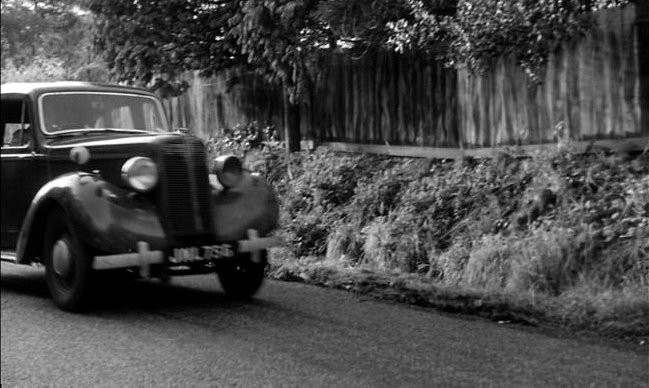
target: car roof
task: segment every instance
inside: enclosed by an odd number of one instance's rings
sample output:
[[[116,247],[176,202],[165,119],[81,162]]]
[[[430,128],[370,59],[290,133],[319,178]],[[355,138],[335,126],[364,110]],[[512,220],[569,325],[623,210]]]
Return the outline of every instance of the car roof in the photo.
[[[37,96],[44,93],[53,92],[79,91],[86,92],[92,91],[95,92],[125,92],[148,95],[155,95],[144,89],[134,87],[112,84],[72,81],[65,81],[63,82],[22,83],[8,83],[0,85],[1,94],[17,94]]]

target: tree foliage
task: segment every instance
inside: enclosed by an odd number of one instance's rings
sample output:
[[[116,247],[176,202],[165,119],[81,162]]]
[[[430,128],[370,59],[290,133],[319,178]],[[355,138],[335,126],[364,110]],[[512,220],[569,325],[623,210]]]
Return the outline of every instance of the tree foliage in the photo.
[[[297,1],[273,0],[268,1],[254,0],[244,0],[239,2],[239,10],[229,21],[231,27],[229,34],[235,38],[248,65],[274,82],[283,85],[292,97],[302,95],[317,74],[318,62],[323,53],[330,50],[332,37],[330,29],[313,16],[318,2],[313,0]]]
[[[97,45],[120,80],[149,82],[155,74],[173,75],[184,70],[199,70],[209,74],[225,69],[238,68],[263,74],[270,80],[284,86],[293,98],[304,98],[320,72],[324,57],[334,52],[345,52],[355,57],[378,50],[417,51],[423,55],[438,55],[454,66],[465,66],[473,71],[481,71],[500,55],[514,55],[532,78],[540,75],[550,53],[562,43],[581,34],[594,23],[588,16],[591,11],[608,6],[625,4],[628,0],[304,0],[170,0],[162,2],[154,0],[134,0],[115,2],[107,0],[86,0],[97,18]]]
[[[58,81],[73,78],[67,68],[63,65],[62,61],[56,58],[48,58],[41,56],[37,56],[27,63],[18,67],[12,61],[8,61],[7,65],[2,68],[1,73],[2,83],[9,82],[37,82]]]
[[[251,0],[227,1],[223,0],[193,1],[171,0],[165,2],[134,0],[115,3],[107,0],[88,0],[89,7],[97,18],[96,41],[108,64],[120,80],[148,83],[157,74],[173,75],[184,70],[200,70],[207,74],[226,69],[237,68],[262,74],[272,81],[284,86],[292,97],[303,97],[318,73],[324,55],[336,50],[349,50],[360,55],[365,51],[384,46],[388,30],[385,23],[396,19],[407,11],[402,1],[376,0],[370,3],[362,0]]]
[[[93,16],[79,8],[82,1],[68,0],[64,1],[44,0],[27,1],[21,0],[2,0],[1,16],[2,32],[2,62],[3,68],[11,61],[13,66],[18,68],[30,64],[35,57],[52,58],[62,62],[62,66],[69,68],[76,68],[92,61],[92,37],[88,32]]]
[[[170,0],[162,2],[153,0],[147,1],[134,0],[130,1],[88,0],[89,9],[97,16],[95,35],[96,49],[101,52],[117,80],[138,83],[148,83],[155,75],[166,74],[172,77],[180,71],[199,69],[207,73],[230,67],[240,62],[240,53],[234,41],[227,33],[228,21],[236,7],[236,2],[215,0],[201,1]]]
[[[490,66],[494,59],[502,55],[513,55],[532,79],[537,81],[542,73],[551,52],[557,49],[562,43],[578,37],[593,25],[592,12],[598,9],[626,4],[628,0],[457,0],[456,12],[449,15],[441,14],[420,0],[406,0],[410,9],[409,16],[389,25],[392,31],[389,41],[390,45],[398,50],[415,50],[427,52],[435,51],[439,53],[440,46],[445,48],[440,56],[453,66],[464,66],[473,72],[480,72]]]

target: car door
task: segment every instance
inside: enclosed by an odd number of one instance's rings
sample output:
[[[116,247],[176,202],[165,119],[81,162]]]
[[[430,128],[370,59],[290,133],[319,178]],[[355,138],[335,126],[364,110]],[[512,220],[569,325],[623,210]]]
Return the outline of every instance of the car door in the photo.
[[[36,133],[33,124],[31,108],[25,96],[7,96],[3,95],[1,101],[1,113],[0,117],[2,134],[0,189],[1,195],[0,215],[1,221],[1,243],[3,250],[11,250],[15,249],[23,220],[33,198],[46,179],[43,175],[46,171],[43,167],[43,156],[37,152]]]

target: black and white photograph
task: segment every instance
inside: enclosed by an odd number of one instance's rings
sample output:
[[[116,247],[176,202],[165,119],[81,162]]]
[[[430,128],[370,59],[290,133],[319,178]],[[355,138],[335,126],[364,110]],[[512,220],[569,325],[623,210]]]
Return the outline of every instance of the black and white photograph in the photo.
[[[253,387],[649,387],[649,0],[1,0],[1,155],[0,386],[4,388],[61,387]]]

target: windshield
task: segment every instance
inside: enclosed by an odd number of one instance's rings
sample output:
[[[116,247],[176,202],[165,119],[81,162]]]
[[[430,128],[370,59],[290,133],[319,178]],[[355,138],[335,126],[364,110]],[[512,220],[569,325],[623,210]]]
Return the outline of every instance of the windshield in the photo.
[[[46,134],[56,134],[80,132],[105,131],[109,130],[131,132],[168,132],[168,126],[160,103],[153,97],[131,94],[88,92],[66,92],[64,93],[52,93],[43,95],[40,100],[40,109],[42,128]]]

